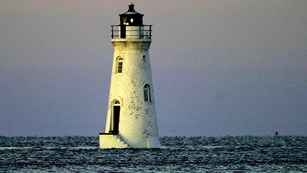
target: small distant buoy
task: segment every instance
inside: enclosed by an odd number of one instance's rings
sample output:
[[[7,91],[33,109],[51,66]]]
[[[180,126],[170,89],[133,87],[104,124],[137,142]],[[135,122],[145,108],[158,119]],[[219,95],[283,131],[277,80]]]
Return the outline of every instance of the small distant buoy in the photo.
[[[279,134],[277,130],[275,133],[275,136],[278,136]]]

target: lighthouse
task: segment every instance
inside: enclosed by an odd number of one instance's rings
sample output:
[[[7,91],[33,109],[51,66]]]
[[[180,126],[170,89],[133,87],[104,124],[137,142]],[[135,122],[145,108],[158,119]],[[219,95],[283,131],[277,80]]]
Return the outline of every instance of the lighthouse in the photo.
[[[154,96],[150,61],[149,50],[151,44],[152,32],[152,25],[143,25],[143,15],[135,11],[134,4],[130,4],[127,12],[120,14],[120,25],[111,25],[111,31],[112,43],[114,50],[113,62],[110,87],[108,107],[106,120],[105,131],[99,135],[99,142],[100,148],[159,148],[160,144],[158,136],[158,131]]]

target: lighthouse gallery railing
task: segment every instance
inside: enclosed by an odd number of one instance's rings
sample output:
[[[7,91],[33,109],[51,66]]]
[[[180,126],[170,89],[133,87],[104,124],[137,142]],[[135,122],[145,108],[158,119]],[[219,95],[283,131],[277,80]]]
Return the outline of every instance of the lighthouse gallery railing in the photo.
[[[112,34],[111,37],[115,39],[118,38],[134,38],[141,39],[146,38],[151,39],[152,35],[152,25],[133,26],[125,25],[111,25],[111,30]]]

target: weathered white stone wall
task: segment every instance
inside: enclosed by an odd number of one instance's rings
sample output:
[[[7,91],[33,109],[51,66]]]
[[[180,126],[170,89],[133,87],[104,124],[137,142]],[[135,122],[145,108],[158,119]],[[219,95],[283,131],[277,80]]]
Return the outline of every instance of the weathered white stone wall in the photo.
[[[112,103],[115,99],[119,101],[121,106],[119,128],[119,134],[122,138],[130,147],[141,148],[154,148],[161,147],[158,138],[158,130],[156,116],[154,95],[150,62],[149,49],[151,43],[151,39],[133,39],[112,39],[112,43],[114,47],[114,52],[112,74],[109,99],[108,110],[105,132],[109,134],[112,116]],[[144,91],[143,89],[145,84],[149,84],[151,91],[151,102],[144,102]],[[123,69],[122,73],[116,73],[116,59],[119,57],[123,58]]]

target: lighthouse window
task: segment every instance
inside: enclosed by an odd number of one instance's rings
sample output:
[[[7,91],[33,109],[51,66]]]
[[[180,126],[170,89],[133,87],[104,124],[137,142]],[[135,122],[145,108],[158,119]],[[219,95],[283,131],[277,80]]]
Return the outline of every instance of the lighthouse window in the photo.
[[[127,18],[125,17],[123,17],[122,20],[123,25],[126,25],[127,21]]]
[[[117,57],[117,64],[116,69],[116,73],[122,73],[123,69],[123,60],[120,56],[118,59]]]
[[[122,73],[123,63],[124,62],[118,62],[118,67],[117,71],[118,73]]]
[[[147,102],[151,102],[151,94],[150,87],[147,83],[144,87],[144,101]]]

